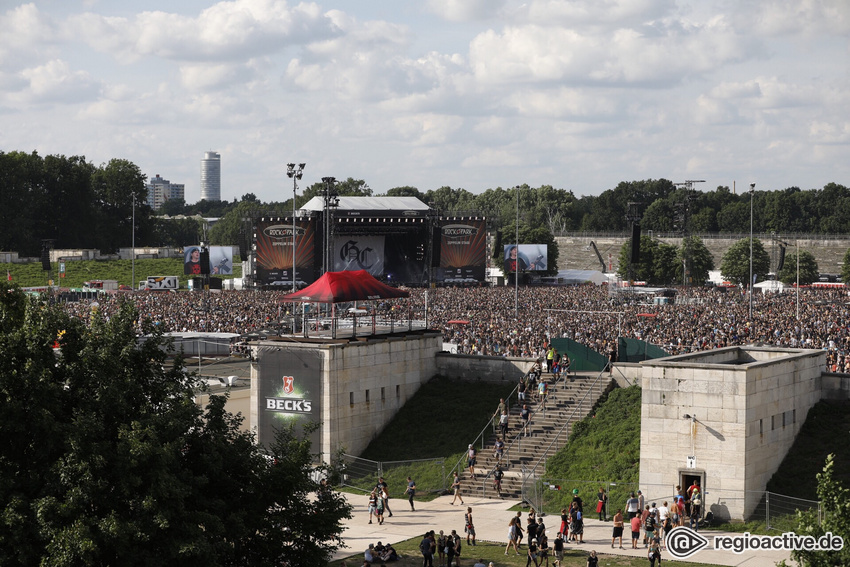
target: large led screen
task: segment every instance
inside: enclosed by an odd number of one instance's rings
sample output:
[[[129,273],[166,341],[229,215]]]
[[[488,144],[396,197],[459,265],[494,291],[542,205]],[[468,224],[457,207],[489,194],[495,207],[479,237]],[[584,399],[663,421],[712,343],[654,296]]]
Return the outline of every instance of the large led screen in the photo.
[[[521,244],[518,246],[512,244],[504,246],[504,273],[514,273],[518,268],[520,272],[527,271],[545,271],[547,268],[547,245],[543,244]]]

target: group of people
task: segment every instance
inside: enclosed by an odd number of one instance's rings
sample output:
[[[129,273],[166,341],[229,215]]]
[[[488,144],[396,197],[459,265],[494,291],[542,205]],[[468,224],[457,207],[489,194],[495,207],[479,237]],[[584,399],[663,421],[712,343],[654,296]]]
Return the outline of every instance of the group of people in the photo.
[[[460,567],[464,538],[458,534],[457,530],[453,529],[447,534],[441,529],[438,534],[431,530],[425,533],[419,545],[420,551],[423,557],[423,567],[434,567],[433,561],[436,556],[438,563],[437,567]],[[464,517],[464,530],[467,546],[476,546],[475,529],[472,508],[468,507]],[[479,559],[479,563],[483,563],[483,560]]]
[[[368,547],[364,553],[364,561],[370,565],[379,562],[390,562],[399,560],[401,557],[393,547],[391,544],[384,544],[378,540],[377,544],[369,544]]]
[[[644,340],[674,354],[759,342],[776,346],[827,350],[829,370],[840,372],[850,371],[850,306],[846,305],[847,290],[801,289],[798,320],[796,292],[753,295],[753,317],[750,321],[747,295],[695,287],[680,288],[674,304],[650,307],[653,317],[646,317],[646,298],[625,292],[611,293],[607,286],[586,285],[567,287],[528,287],[519,289],[520,318],[515,317],[514,288],[498,287],[411,289],[411,297],[386,301],[382,306],[425,321],[424,305],[428,306],[428,325],[443,332],[445,342],[454,344],[458,353],[532,358],[550,360],[548,348],[552,338],[567,337],[614,359],[619,336]],[[217,293],[141,291],[131,295],[141,316],[171,332],[229,332],[244,334],[279,326],[292,310],[294,304],[283,302],[284,291],[225,291]],[[69,313],[87,319],[94,308],[109,318],[125,296],[118,294],[64,304]],[[565,371],[568,360],[553,367]],[[455,323],[459,318],[469,323]]]
[[[551,557],[553,567],[559,567],[563,560],[566,544],[571,542],[579,544],[583,543],[583,527],[582,502],[576,490],[569,509],[561,509],[561,526],[555,535],[555,539],[550,543],[543,517],[538,516],[533,508],[528,512],[525,522],[525,528],[522,527],[522,513],[519,512],[509,520],[508,531],[508,541],[504,554],[508,555],[512,548],[517,556],[523,555],[520,551],[523,541],[526,541],[526,567],[549,567]],[[596,550],[590,552],[587,562],[587,567],[597,567],[598,561]]]

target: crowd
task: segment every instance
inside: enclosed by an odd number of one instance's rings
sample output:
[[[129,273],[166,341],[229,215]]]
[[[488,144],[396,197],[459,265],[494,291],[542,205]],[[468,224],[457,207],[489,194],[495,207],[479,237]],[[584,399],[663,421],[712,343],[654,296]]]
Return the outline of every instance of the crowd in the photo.
[[[850,309],[846,290],[822,289],[800,290],[798,319],[798,297],[795,291],[773,294],[753,294],[753,316],[750,322],[748,296],[739,292],[702,288],[680,288],[674,303],[654,306],[651,297],[627,292],[614,293],[605,286],[531,287],[516,289],[508,287],[488,287],[412,289],[410,298],[374,303],[373,308],[382,316],[391,311],[397,319],[412,317],[423,322],[428,305],[428,326],[443,331],[444,342],[453,344],[457,353],[544,358],[550,339],[566,336],[608,357],[616,347],[618,336],[644,340],[672,354],[759,342],[768,345],[828,350],[828,369],[838,372],[850,372]],[[293,308],[300,314],[301,306],[282,302],[283,292],[224,291],[217,293],[138,292],[132,295],[141,316],[169,331],[227,332],[245,334],[284,328]],[[125,296],[115,295],[65,304],[68,312],[86,319],[94,307],[109,318]]]

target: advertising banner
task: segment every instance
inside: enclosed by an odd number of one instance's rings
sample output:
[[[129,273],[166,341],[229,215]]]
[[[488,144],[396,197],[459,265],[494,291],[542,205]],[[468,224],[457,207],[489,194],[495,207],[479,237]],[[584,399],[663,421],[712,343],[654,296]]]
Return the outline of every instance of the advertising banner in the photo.
[[[452,282],[480,282],[485,280],[486,260],[486,219],[459,221],[447,220],[442,222],[440,228],[440,262],[437,277],[437,281]]]
[[[258,386],[258,441],[268,447],[274,440],[276,430],[293,424],[296,435],[302,435],[306,424],[321,421],[321,410],[320,403],[322,398],[321,355],[318,351],[307,349],[291,349],[260,346],[257,350],[256,362]],[[319,428],[309,436],[314,453],[321,450],[321,429]]]
[[[512,244],[504,246],[504,274],[516,272],[517,264],[520,272],[527,271],[545,271],[547,268],[547,245],[543,244],[520,244],[518,247]]]
[[[377,277],[384,275],[384,236],[369,236],[354,235],[338,238],[334,241],[333,252],[333,271],[364,270]]]
[[[258,222],[255,235],[256,251],[255,261],[257,282],[263,285],[291,286],[293,279],[292,275],[293,261],[293,223],[284,219],[272,221]],[[295,225],[294,249],[295,253],[295,277],[298,287],[314,282],[315,227],[314,221],[307,219],[297,219]]]

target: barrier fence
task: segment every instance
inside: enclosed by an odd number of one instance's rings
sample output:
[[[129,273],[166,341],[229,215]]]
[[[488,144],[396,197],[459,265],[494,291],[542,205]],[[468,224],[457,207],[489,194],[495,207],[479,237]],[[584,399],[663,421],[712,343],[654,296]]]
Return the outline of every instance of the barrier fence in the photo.
[[[392,461],[375,461],[346,454],[342,454],[342,486],[358,491],[369,493],[375,486],[379,478],[383,476],[388,485],[391,498],[402,498],[408,484],[407,477],[411,477],[415,482],[417,494],[440,494],[448,488],[446,481],[446,462],[444,458]]]

